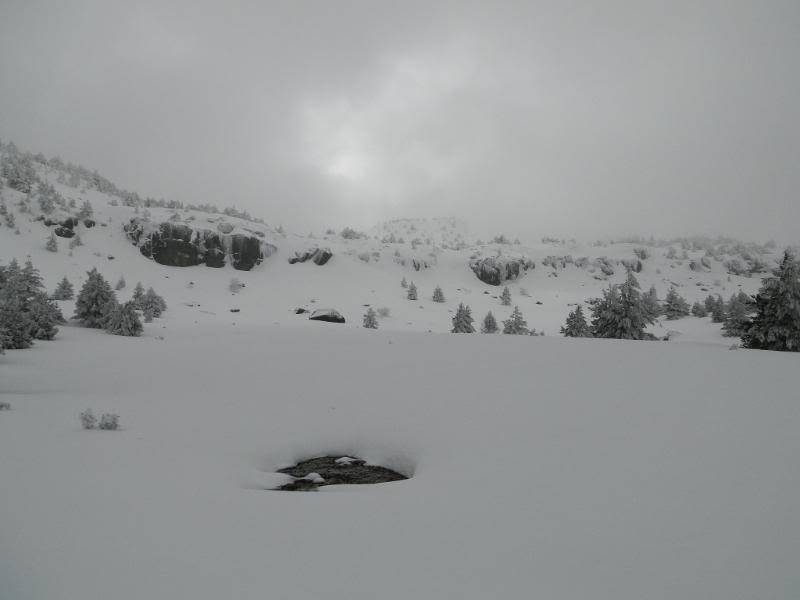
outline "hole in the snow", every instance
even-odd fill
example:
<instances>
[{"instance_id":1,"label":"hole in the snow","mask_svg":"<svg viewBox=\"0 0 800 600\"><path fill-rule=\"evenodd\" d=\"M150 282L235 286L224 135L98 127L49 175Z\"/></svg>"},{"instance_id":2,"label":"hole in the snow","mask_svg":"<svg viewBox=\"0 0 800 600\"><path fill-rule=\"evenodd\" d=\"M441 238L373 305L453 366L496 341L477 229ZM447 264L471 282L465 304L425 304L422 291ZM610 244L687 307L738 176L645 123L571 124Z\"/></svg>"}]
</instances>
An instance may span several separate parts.
<instances>
[{"instance_id":1,"label":"hole in the snow","mask_svg":"<svg viewBox=\"0 0 800 600\"><path fill-rule=\"evenodd\" d=\"M276 489L287 491L310 491L326 485L361 484L372 484L404 480L409 478L391 469L381 466L367 464L365 460L350 456L324 456L302 461L293 466L278 470L279 473L290 475L293 480Z\"/></svg>"}]
</instances>

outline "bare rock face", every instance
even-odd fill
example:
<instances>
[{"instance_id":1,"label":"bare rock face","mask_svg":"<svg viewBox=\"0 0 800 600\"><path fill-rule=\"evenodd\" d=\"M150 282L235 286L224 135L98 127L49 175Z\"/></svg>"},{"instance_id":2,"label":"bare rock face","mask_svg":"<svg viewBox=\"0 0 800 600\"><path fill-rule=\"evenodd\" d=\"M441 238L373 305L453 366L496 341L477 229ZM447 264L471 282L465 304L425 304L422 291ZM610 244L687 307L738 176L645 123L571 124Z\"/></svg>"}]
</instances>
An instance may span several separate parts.
<instances>
[{"instance_id":1,"label":"bare rock face","mask_svg":"<svg viewBox=\"0 0 800 600\"><path fill-rule=\"evenodd\" d=\"M534 262L525 258L486 257L488 258L470 260L470 267L477 277L482 281L490 285L499 286L505 281L516 280L528 270L535 268Z\"/></svg>"},{"instance_id":2,"label":"bare rock face","mask_svg":"<svg viewBox=\"0 0 800 600\"><path fill-rule=\"evenodd\" d=\"M60 225L54 229L54 233L58 236L64 238L70 238L74 237L75 233L73 229Z\"/></svg>"},{"instance_id":3,"label":"bare rock face","mask_svg":"<svg viewBox=\"0 0 800 600\"><path fill-rule=\"evenodd\" d=\"M345 319L336 309L317 309L309 316L309 320L323 321L337 323L345 323Z\"/></svg>"},{"instance_id":4,"label":"bare rock face","mask_svg":"<svg viewBox=\"0 0 800 600\"><path fill-rule=\"evenodd\" d=\"M332 251L328 248L314 248L304 252L295 254L295 256L288 259L290 264L303 263L310 260L315 264L321 266L326 264L333 256Z\"/></svg>"},{"instance_id":5,"label":"bare rock face","mask_svg":"<svg viewBox=\"0 0 800 600\"><path fill-rule=\"evenodd\" d=\"M151 223L135 218L123 226L124 231L133 244L139 247L141 253L162 265L184 267L203 264L213 268L223 267L229 261L236 270L250 270L276 251L276 247L263 241L256 237L240 234L225 234L205 229L197 230L185 224L165 222L154 227Z\"/></svg>"}]
</instances>

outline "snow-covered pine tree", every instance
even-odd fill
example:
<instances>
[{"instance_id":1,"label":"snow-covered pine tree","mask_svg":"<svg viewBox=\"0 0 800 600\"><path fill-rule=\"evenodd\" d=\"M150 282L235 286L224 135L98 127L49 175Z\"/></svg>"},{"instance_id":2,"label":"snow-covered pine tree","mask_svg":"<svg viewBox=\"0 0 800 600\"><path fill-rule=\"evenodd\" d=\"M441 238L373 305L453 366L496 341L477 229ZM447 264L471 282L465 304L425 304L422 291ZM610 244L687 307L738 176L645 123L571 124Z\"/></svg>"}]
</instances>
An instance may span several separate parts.
<instances>
[{"instance_id":1,"label":"snow-covered pine tree","mask_svg":"<svg viewBox=\"0 0 800 600\"><path fill-rule=\"evenodd\" d=\"M66 277L65 275L57 286L51 297L55 300L70 300L74 298L74 289L72 285Z\"/></svg>"},{"instance_id":2,"label":"snow-covered pine tree","mask_svg":"<svg viewBox=\"0 0 800 600\"><path fill-rule=\"evenodd\" d=\"M58 252L58 244L57 239L54 233L51 233L45 245L46 250L53 252Z\"/></svg>"},{"instance_id":3,"label":"snow-covered pine tree","mask_svg":"<svg viewBox=\"0 0 800 600\"><path fill-rule=\"evenodd\" d=\"M646 326L653 323L654 319L645 308L636 278L629 272L625 283L611 286L603 292L603 297L589 300L592 317L591 329L594 337L603 338L640 340L647 339L654 339L652 335L647 334L644 330Z\"/></svg>"},{"instance_id":4,"label":"snow-covered pine tree","mask_svg":"<svg viewBox=\"0 0 800 600\"><path fill-rule=\"evenodd\" d=\"M566 320L565 326L561 328L560 333L566 337L593 337L592 333L583 311L582 306L578 305L574 310L570 312Z\"/></svg>"},{"instance_id":5,"label":"snow-covered pine tree","mask_svg":"<svg viewBox=\"0 0 800 600\"><path fill-rule=\"evenodd\" d=\"M117 304L110 312L107 319L105 328L107 332L115 335L126 336L140 336L143 330L143 326L140 320L135 305L130 301L123 304Z\"/></svg>"},{"instance_id":6,"label":"snow-covered pine tree","mask_svg":"<svg viewBox=\"0 0 800 600\"><path fill-rule=\"evenodd\" d=\"M451 331L453 333L474 333L473 320L470 307L460 302L455 315L452 320L453 327Z\"/></svg>"},{"instance_id":7,"label":"snow-covered pine tree","mask_svg":"<svg viewBox=\"0 0 800 600\"><path fill-rule=\"evenodd\" d=\"M125 288L126 286L126 282L124 276L120 276L119 280L118 281L115 286L115 291L119 291Z\"/></svg>"},{"instance_id":8,"label":"snow-covered pine tree","mask_svg":"<svg viewBox=\"0 0 800 600\"><path fill-rule=\"evenodd\" d=\"M444 303L446 301L442 290L441 287L437 285L433 293L433 297L432 298L434 302L440 303Z\"/></svg>"},{"instance_id":9,"label":"snow-covered pine tree","mask_svg":"<svg viewBox=\"0 0 800 600\"><path fill-rule=\"evenodd\" d=\"M58 332L57 325L65 322L64 318L58 306L42 292L38 292L29 301L29 308L28 312L30 320L31 330L32 337L37 340L52 340Z\"/></svg>"},{"instance_id":10,"label":"snow-covered pine tree","mask_svg":"<svg viewBox=\"0 0 800 600\"><path fill-rule=\"evenodd\" d=\"M722 332L725 337L742 337L748 329L750 324L750 315L752 302L746 294L741 293L732 295L727 305L726 316L722 326Z\"/></svg>"},{"instance_id":11,"label":"snow-covered pine tree","mask_svg":"<svg viewBox=\"0 0 800 600\"><path fill-rule=\"evenodd\" d=\"M527 323L524 318L518 306L515 306L509 319L503 321L503 334L528 335L529 331L527 327Z\"/></svg>"},{"instance_id":12,"label":"snow-covered pine tree","mask_svg":"<svg viewBox=\"0 0 800 600\"><path fill-rule=\"evenodd\" d=\"M412 282L410 282L408 286L407 297L408 300L417 300L418 298L417 289L415 285L412 280Z\"/></svg>"},{"instance_id":13,"label":"snow-covered pine tree","mask_svg":"<svg viewBox=\"0 0 800 600\"><path fill-rule=\"evenodd\" d=\"M149 287L138 307L143 311L150 310L155 318L159 318L167 308L167 305L164 299L154 291L152 287Z\"/></svg>"},{"instance_id":14,"label":"snow-covered pine tree","mask_svg":"<svg viewBox=\"0 0 800 600\"><path fill-rule=\"evenodd\" d=\"M27 295L21 277L21 271L15 259L5 270L4 279L0 284L0 331L2 331L4 349L22 349L30 347L33 341L32 329L30 316L26 304Z\"/></svg>"},{"instance_id":15,"label":"snow-covered pine tree","mask_svg":"<svg viewBox=\"0 0 800 600\"><path fill-rule=\"evenodd\" d=\"M725 308L725 303L720 295L718 295L714 300L713 306L710 312L711 312L712 322L717 323L723 323L726 317Z\"/></svg>"},{"instance_id":16,"label":"snow-covered pine tree","mask_svg":"<svg viewBox=\"0 0 800 600\"><path fill-rule=\"evenodd\" d=\"M678 294L677 290L673 287L671 287L665 299L663 312L667 319L668 320L674 320L682 318L689 315L691 310L690 306L686 300Z\"/></svg>"},{"instance_id":17,"label":"snow-covered pine tree","mask_svg":"<svg viewBox=\"0 0 800 600\"><path fill-rule=\"evenodd\" d=\"M644 308L649 316L655 319L661 314L661 308L657 292L655 285L652 285L647 293L643 295L642 299Z\"/></svg>"},{"instance_id":18,"label":"snow-covered pine tree","mask_svg":"<svg viewBox=\"0 0 800 600\"><path fill-rule=\"evenodd\" d=\"M708 313L706 307L703 303L697 301L692 305L691 314L696 317L701 318L707 317Z\"/></svg>"},{"instance_id":19,"label":"snow-covered pine tree","mask_svg":"<svg viewBox=\"0 0 800 600\"><path fill-rule=\"evenodd\" d=\"M88 274L88 277L81 290L76 301L75 318L81 321L86 327L95 328L104 328L109 314L117 304L116 296L110 285L94 267Z\"/></svg>"},{"instance_id":20,"label":"snow-covered pine tree","mask_svg":"<svg viewBox=\"0 0 800 600\"><path fill-rule=\"evenodd\" d=\"M709 294L703 302L706 312L710 314L713 310L716 304L716 299L713 295Z\"/></svg>"},{"instance_id":21,"label":"snow-covered pine tree","mask_svg":"<svg viewBox=\"0 0 800 600\"><path fill-rule=\"evenodd\" d=\"M481 329L481 333L489 334L493 334L498 332L498 325L494 316L490 310L484 318L482 324Z\"/></svg>"},{"instance_id":22,"label":"snow-covered pine tree","mask_svg":"<svg viewBox=\"0 0 800 600\"><path fill-rule=\"evenodd\" d=\"M500 297L501 305L506 306L511 306L511 294L509 288L505 286L502 293Z\"/></svg>"},{"instance_id":23,"label":"snow-covered pine tree","mask_svg":"<svg viewBox=\"0 0 800 600\"><path fill-rule=\"evenodd\" d=\"M142 302L143 302L145 294L145 290L141 282L137 282L132 295L132 300L139 309L143 310Z\"/></svg>"},{"instance_id":24,"label":"snow-covered pine tree","mask_svg":"<svg viewBox=\"0 0 800 600\"><path fill-rule=\"evenodd\" d=\"M800 264L794 254L787 250L779 266L773 271L772 276L764 279L754 302L755 314L746 332L742 337L744 347L749 348L782 351L800 351Z\"/></svg>"},{"instance_id":25,"label":"snow-covered pine tree","mask_svg":"<svg viewBox=\"0 0 800 600\"><path fill-rule=\"evenodd\" d=\"M372 307L369 307L363 318L363 327L370 329L378 329L377 313L375 311Z\"/></svg>"}]
</instances>

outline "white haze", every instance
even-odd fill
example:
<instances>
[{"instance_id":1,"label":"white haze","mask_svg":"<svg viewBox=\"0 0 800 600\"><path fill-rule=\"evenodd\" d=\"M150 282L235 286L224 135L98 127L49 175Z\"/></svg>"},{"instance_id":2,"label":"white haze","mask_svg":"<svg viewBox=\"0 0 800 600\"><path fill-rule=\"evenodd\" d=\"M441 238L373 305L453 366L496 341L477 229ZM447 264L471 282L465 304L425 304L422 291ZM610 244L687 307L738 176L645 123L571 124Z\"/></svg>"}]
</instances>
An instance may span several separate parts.
<instances>
[{"instance_id":1,"label":"white haze","mask_svg":"<svg viewBox=\"0 0 800 600\"><path fill-rule=\"evenodd\" d=\"M0 136L25 148L85 164L130 190L189 202L234 205L294 229L370 225L374 220L405 216L457 215L487 229L504 230L513 235L570 235L723 233L796 242L800 154L800 5L796 1L742 2L467 3L463 2L142 2L5 0L0 11Z\"/></svg>"}]
</instances>

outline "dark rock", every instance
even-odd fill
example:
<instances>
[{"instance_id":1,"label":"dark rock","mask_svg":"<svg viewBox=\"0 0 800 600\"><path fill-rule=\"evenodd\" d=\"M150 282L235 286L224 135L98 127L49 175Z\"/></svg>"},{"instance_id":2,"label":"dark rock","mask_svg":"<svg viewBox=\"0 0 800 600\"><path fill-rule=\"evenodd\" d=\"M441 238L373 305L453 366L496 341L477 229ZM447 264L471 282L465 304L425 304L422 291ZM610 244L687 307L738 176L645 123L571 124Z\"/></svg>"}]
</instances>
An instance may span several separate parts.
<instances>
[{"instance_id":1,"label":"dark rock","mask_svg":"<svg viewBox=\"0 0 800 600\"><path fill-rule=\"evenodd\" d=\"M42 220L45 226L49 227L58 223L48 218L44 218L42 215L35 220Z\"/></svg>"},{"instance_id":2,"label":"dark rock","mask_svg":"<svg viewBox=\"0 0 800 600\"><path fill-rule=\"evenodd\" d=\"M89 218L85 219L84 219L83 223L86 228L90 228L94 227L96 223L93 219L87 219Z\"/></svg>"},{"instance_id":3,"label":"dark rock","mask_svg":"<svg viewBox=\"0 0 800 600\"><path fill-rule=\"evenodd\" d=\"M79 224L79 220L77 218L73 217L68 217L63 221L61 222L61 226L71 229L75 227Z\"/></svg>"},{"instance_id":4,"label":"dark rock","mask_svg":"<svg viewBox=\"0 0 800 600\"><path fill-rule=\"evenodd\" d=\"M374 465L368 465L363 459L337 456L326 456L303 461L292 467L285 468L278 471L296 478L295 480L278 489L293 491L315 489L320 486L331 485L356 484L372 484L405 480L409 478L399 473L385 467ZM317 473L324 481L316 483L309 479L302 479L313 473Z\"/></svg>"},{"instance_id":5,"label":"dark rock","mask_svg":"<svg viewBox=\"0 0 800 600\"><path fill-rule=\"evenodd\" d=\"M71 238L75 236L75 232L72 229L61 226L57 226L54 230L55 235L65 238Z\"/></svg>"},{"instance_id":6,"label":"dark rock","mask_svg":"<svg viewBox=\"0 0 800 600\"><path fill-rule=\"evenodd\" d=\"M303 314L308 312L308 310L304 308L296 308L295 310L295 314Z\"/></svg>"},{"instance_id":7,"label":"dark rock","mask_svg":"<svg viewBox=\"0 0 800 600\"><path fill-rule=\"evenodd\" d=\"M231 247L232 263L235 269L249 271L255 266L261 263L264 257L261 247L261 243L258 239L240 234L231 235Z\"/></svg>"},{"instance_id":8,"label":"dark rock","mask_svg":"<svg viewBox=\"0 0 800 600\"><path fill-rule=\"evenodd\" d=\"M195 266L203 263L203 256L196 245L192 243L192 229L185 225L169 223L162 223L159 227L158 231L152 232L140 247L140 251L143 255L151 258L159 264L180 267Z\"/></svg>"},{"instance_id":9,"label":"dark rock","mask_svg":"<svg viewBox=\"0 0 800 600\"><path fill-rule=\"evenodd\" d=\"M295 480L283 485L278 489L282 491L314 491L318 489L321 484L305 479L297 479Z\"/></svg>"},{"instance_id":10,"label":"dark rock","mask_svg":"<svg viewBox=\"0 0 800 600\"><path fill-rule=\"evenodd\" d=\"M240 309L236 308L232 308L230 309L229 309L231 313L239 313L240 311Z\"/></svg>"},{"instance_id":11,"label":"dark rock","mask_svg":"<svg viewBox=\"0 0 800 600\"><path fill-rule=\"evenodd\" d=\"M303 263L310 260L315 264L320 266L324 265L332 258L333 254L329 248L314 248L304 252L295 254L295 257L289 258L288 261L290 264Z\"/></svg>"},{"instance_id":12,"label":"dark rock","mask_svg":"<svg viewBox=\"0 0 800 600\"><path fill-rule=\"evenodd\" d=\"M317 309L309 316L309 320L313 320L337 323L345 323L345 318L337 311L333 309Z\"/></svg>"},{"instance_id":13,"label":"dark rock","mask_svg":"<svg viewBox=\"0 0 800 600\"><path fill-rule=\"evenodd\" d=\"M470 267L477 277L486 284L498 286L508 280L516 280L528 270L535 268L533 261L523 258L501 258L489 257L487 258L470 260Z\"/></svg>"}]
</instances>

